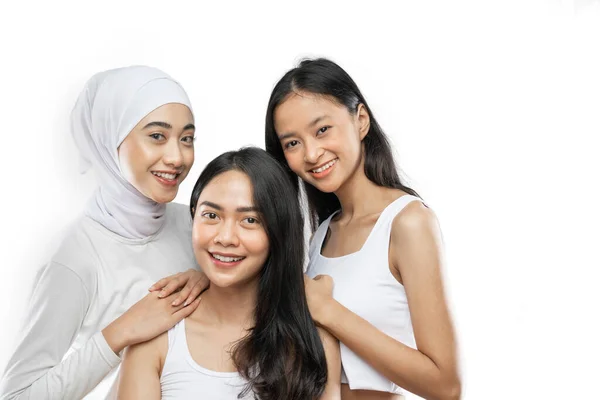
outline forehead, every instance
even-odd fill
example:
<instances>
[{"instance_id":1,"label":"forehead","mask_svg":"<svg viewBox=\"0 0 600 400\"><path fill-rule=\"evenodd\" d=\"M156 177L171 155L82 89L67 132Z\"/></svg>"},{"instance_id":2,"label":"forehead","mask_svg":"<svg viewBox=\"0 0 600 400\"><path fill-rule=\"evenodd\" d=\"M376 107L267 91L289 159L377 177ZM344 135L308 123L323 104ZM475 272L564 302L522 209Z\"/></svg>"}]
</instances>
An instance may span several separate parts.
<instances>
[{"instance_id":1,"label":"forehead","mask_svg":"<svg viewBox=\"0 0 600 400\"><path fill-rule=\"evenodd\" d=\"M334 117L348 113L345 107L336 102L334 99L328 97L305 92L293 92L275 109L274 116L275 129L279 133L297 128L302 128L316 118L323 115Z\"/></svg>"},{"instance_id":2,"label":"forehead","mask_svg":"<svg viewBox=\"0 0 600 400\"><path fill-rule=\"evenodd\" d=\"M170 104L165 104L155 109L145 116L138 124L138 126L145 126L148 122L158 121L167 122L174 126L177 125L186 125L193 122L193 116L189 108L185 105L177 103L168 103Z\"/></svg>"},{"instance_id":3,"label":"forehead","mask_svg":"<svg viewBox=\"0 0 600 400\"><path fill-rule=\"evenodd\" d=\"M199 202L208 201L215 203L226 209L235 209L241 207L248 207L253 206L253 188L251 180L245 173L236 170L232 170L223 173L212 179L205 187L198 200Z\"/></svg>"}]
</instances>

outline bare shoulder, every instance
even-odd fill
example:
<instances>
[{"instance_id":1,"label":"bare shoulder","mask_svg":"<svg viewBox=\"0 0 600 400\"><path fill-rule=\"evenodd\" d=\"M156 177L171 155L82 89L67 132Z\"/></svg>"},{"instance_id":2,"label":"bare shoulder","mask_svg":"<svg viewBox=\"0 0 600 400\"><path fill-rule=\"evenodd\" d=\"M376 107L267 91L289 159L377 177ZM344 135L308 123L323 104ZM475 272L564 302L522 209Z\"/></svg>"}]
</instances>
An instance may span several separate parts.
<instances>
[{"instance_id":1,"label":"bare shoulder","mask_svg":"<svg viewBox=\"0 0 600 400\"><path fill-rule=\"evenodd\" d=\"M403 237L412 236L421 233L433 233L439 231L439 225L438 220L433 210L420 201L412 201L403 208L402 211L397 214L392 223L392 238L402 239Z\"/></svg>"},{"instance_id":2,"label":"bare shoulder","mask_svg":"<svg viewBox=\"0 0 600 400\"><path fill-rule=\"evenodd\" d=\"M168 332L164 332L158 336L148 341L129 346L125 351L124 358L125 361L129 360L136 364L143 363L150 363L158 368L159 373L161 373L168 350Z\"/></svg>"}]
</instances>

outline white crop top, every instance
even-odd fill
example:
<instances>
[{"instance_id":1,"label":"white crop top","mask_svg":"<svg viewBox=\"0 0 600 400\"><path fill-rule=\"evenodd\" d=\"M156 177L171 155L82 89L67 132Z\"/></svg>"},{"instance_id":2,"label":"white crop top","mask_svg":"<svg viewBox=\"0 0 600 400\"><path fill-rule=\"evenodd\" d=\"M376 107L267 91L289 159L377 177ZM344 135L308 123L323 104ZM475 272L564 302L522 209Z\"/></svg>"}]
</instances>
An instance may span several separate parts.
<instances>
[{"instance_id":1,"label":"white crop top","mask_svg":"<svg viewBox=\"0 0 600 400\"><path fill-rule=\"evenodd\" d=\"M193 400L203 399L220 400L231 400L238 399L238 394L244 389L246 382L238 372L218 372L207 369L197 364L193 359L188 348L185 330L185 319L168 331L168 338L169 346L160 380L162 399ZM240 399L254 399L251 391Z\"/></svg>"},{"instance_id":2,"label":"white crop top","mask_svg":"<svg viewBox=\"0 0 600 400\"><path fill-rule=\"evenodd\" d=\"M396 216L409 202L422 200L414 196L404 194L384 209L362 247L359 251L341 257L329 258L320 254L333 214L319 226L312 239L309 250L310 259L307 273L311 278L320 274L330 275L334 281L333 298L344 306L367 321L386 334L408 346L416 348L407 299L404 286L398 282L389 270L389 246L392 222ZM342 366L342 383L347 383L352 390L362 389L404 394L403 390L379 373L340 342L340 347Z\"/></svg>"}]
</instances>

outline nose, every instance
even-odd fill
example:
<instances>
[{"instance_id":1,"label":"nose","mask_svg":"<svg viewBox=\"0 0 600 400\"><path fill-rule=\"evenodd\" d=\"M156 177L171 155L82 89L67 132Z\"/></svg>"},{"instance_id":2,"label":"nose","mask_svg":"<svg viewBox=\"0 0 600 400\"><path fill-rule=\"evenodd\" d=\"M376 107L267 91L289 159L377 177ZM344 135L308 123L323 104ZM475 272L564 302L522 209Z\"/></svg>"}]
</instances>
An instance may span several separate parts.
<instances>
[{"instance_id":1,"label":"nose","mask_svg":"<svg viewBox=\"0 0 600 400\"><path fill-rule=\"evenodd\" d=\"M163 156L163 160L166 165L174 166L174 168L178 168L182 166L183 162L183 157L180 146L178 140L170 140L165 147L165 152Z\"/></svg>"},{"instance_id":2,"label":"nose","mask_svg":"<svg viewBox=\"0 0 600 400\"><path fill-rule=\"evenodd\" d=\"M213 240L215 244L219 244L225 247L237 247L239 244L239 240L236 229L236 222L232 220L230 221L225 221L219 225L218 231Z\"/></svg>"},{"instance_id":3,"label":"nose","mask_svg":"<svg viewBox=\"0 0 600 400\"><path fill-rule=\"evenodd\" d=\"M318 144L315 140L307 140L304 145L304 161L308 163L315 164L321 156L323 154L323 150Z\"/></svg>"}]
</instances>

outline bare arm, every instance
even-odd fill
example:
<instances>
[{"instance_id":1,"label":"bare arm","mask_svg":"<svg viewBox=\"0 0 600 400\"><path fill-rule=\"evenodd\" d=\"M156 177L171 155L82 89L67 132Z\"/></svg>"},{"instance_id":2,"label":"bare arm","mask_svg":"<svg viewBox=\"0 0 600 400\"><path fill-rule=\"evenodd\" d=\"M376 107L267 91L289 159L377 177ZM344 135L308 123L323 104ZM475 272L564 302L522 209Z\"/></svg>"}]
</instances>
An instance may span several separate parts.
<instances>
[{"instance_id":1,"label":"bare arm","mask_svg":"<svg viewBox=\"0 0 600 400\"><path fill-rule=\"evenodd\" d=\"M324 329L318 328L326 355L327 365L327 382L324 393L321 395L320 400L337 400L341 399L341 364L339 343L337 339Z\"/></svg>"},{"instance_id":2,"label":"bare arm","mask_svg":"<svg viewBox=\"0 0 600 400\"><path fill-rule=\"evenodd\" d=\"M162 364L167 351L168 343L167 333L165 333L149 341L131 346L126 349L124 354L122 366L119 377L118 394L118 399L137 399L160 400L161 396L160 376L162 371Z\"/></svg>"},{"instance_id":3,"label":"bare arm","mask_svg":"<svg viewBox=\"0 0 600 400\"><path fill-rule=\"evenodd\" d=\"M323 326L348 347L386 377L398 385L427 399L459 399L461 394L460 378L458 373L455 337L445 297L441 272L442 259L440 234L435 217L431 211L419 203L412 203L395 218L393 223L390 247L390 256L391 266L402 279L407 295L418 350L403 344L380 331L368 322L330 298L326 300L321 317L316 317L318 323Z\"/></svg>"}]
</instances>

